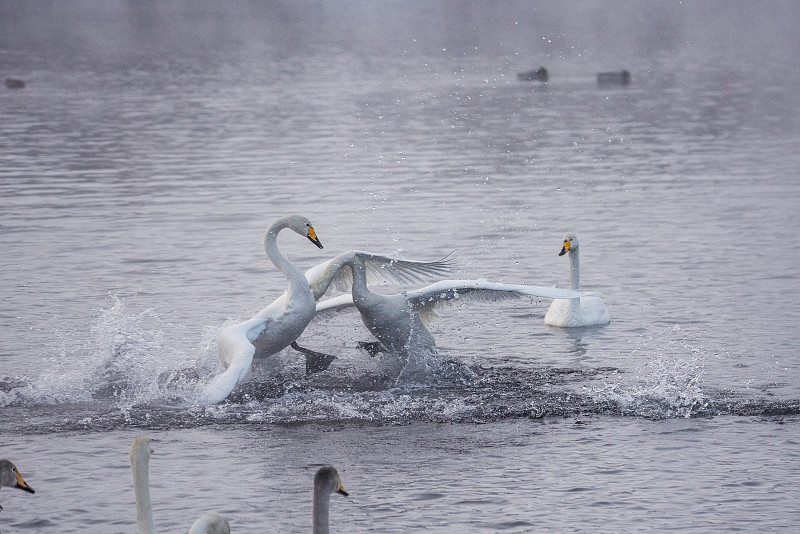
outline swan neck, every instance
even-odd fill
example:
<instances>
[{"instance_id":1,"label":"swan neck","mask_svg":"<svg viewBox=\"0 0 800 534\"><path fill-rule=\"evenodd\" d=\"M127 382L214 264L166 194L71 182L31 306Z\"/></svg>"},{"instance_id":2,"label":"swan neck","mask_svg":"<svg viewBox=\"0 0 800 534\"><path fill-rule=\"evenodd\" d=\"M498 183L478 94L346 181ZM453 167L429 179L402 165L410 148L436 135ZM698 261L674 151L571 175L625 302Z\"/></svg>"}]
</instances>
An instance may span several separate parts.
<instances>
[{"instance_id":1,"label":"swan neck","mask_svg":"<svg viewBox=\"0 0 800 534\"><path fill-rule=\"evenodd\" d=\"M288 278L298 275L303 276L303 273L283 256L278 249L277 242L277 236L280 231L288 226L286 221L280 220L269 227L264 239L264 245L267 255L272 263Z\"/></svg>"},{"instance_id":2,"label":"swan neck","mask_svg":"<svg viewBox=\"0 0 800 534\"><path fill-rule=\"evenodd\" d=\"M580 263L578 249L574 249L569 251L570 267L570 289L575 290L580 290Z\"/></svg>"},{"instance_id":3,"label":"swan neck","mask_svg":"<svg viewBox=\"0 0 800 534\"><path fill-rule=\"evenodd\" d=\"M152 508L149 485L149 461L138 459L132 466L135 495L137 519L138 534L156 534L156 531L153 518Z\"/></svg>"},{"instance_id":4,"label":"swan neck","mask_svg":"<svg viewBox=\"0 0 800 534\"><path fill-rule=\"evenodd\" d=\"M349 262L353 275L352 295L354 303L361 301L370 294L367 284L366 275L366 269L363 261L355 259Z\"/></svg>"},{"instance_id":5,"label":"swan neck","mask_svg":"<svg viewBox=\"0 0 800 534\"><path fill-rule=\"evenodd\" d=\"M313 534L329 534L329 513L330 493L315 486L313 500Z\"/></svg>"}]
</instances>

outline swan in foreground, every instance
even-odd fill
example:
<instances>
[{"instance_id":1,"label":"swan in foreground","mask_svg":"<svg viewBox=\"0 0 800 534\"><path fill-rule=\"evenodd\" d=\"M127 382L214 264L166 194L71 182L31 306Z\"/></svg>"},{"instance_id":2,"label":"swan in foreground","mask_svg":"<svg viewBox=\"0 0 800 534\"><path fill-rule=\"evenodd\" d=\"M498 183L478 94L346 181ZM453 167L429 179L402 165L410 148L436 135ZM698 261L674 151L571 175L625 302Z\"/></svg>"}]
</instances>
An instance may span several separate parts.
<instances>
[{"instance_id":1,"label":"swan in foreground","mask_svg":"<svg viewBox=\"0 0 800 534\"><path fill-rule=\"evenodd\" d=\"M135 438L132 443L130 451L130 459L134 485L136 506L138 534L153 534L157 532L154 524L149 485L149 465L150 457L153 452L148 439L144 438ZM203 514L191 528L190 534L230 534L230 529L227 520L218 514Z\"/></svg>"},{"instance_id":2,"label":"swan in foreground","mask_svg":"<svg viewBox=\"0 0 800 534\"><path fill-rule=\"evenodd\" d=\"M347 497L349 493L344 490L340 477L336 469L331 466L324 466L317 471L314 479L313 502L313 515L312 524L313 534L329 534L329 506L331 494L337 493Z\"/></svg>"},{"instance_id":3,"label":"swan in foreground","mask_svg":"<svg viewBox=\"0 0 800 534\"><path fill-rule=\"evenodd\" d=\"M0 461L0 486L17 488L31 493L35 493L35 490L26 483L14 464L5 458ZM0 504L0 512L4 509Z\"/></svg>"},{"instance_id":4,"label":"swan in foreground","mask_svg":"<svg viewBox=\"0 0 800 534\"><path fill-rule=\"evenodd\" d=\"M238 383L245 379L254 357L265 357L275 354L290 344L299 336L315 315L316 300L323 296L332 284L349 289L349 270L341 268L349 257L356 255L360 258L372 281L389 281L397 283L417 282L439 276L452 268L447 258L431 262L404 260L362 251L351 251L339 255L310 269L304 273L282 256L277 248L277 233L285 227L307 237L318 246L322 247L310 222L303 217L295 215L278 219L268 230L265 237L265 247L268 257L285 275L289 282L289 287L284 294L249 320L224 329L218 337L219 358L226 370L211 381L196 398L198 404L212 404L224 400Z\"/></svg>"},{"instance_id":5,"label":"swan in foreground","mask_svg":"<svg viewBox=\"0 0 800 534\"><path fill-rule=\"evenodd\" d=\"M547 325L562 327L576 327L606 324L610 322L609 313L601 297L595 295L576 298L554 300L549 308L544 320ZM570 233L564 236L560 256L568 253L570 261L570 289L579 290L580 282L579 242L574 234Z\"/></svg>"},{"instance_id":6,"label":"swan in foreground","mask_svg":"<svg viewBox=\"0 0 800 534\"><path fill-rule=\"evenodd\" d=\"M494 301L515 298L525 295L548 298L563 298L580 297L585 294L578 291L544 287L490 282L483 280L443 280L419 289L388 295L373 292L368 289L365 265L361 257L356 254L346 258L342 263L349 266L353 276L351 293L319 302L316 308L317 314L328 311L336 311L353 306L357 308L366 327L386 350L408 361L400 377L402 381L422 382L436 365L436 350L435 341L427 326L436 305L447 301L469 297L485 301Z\"/></svg>"}]
</instances>

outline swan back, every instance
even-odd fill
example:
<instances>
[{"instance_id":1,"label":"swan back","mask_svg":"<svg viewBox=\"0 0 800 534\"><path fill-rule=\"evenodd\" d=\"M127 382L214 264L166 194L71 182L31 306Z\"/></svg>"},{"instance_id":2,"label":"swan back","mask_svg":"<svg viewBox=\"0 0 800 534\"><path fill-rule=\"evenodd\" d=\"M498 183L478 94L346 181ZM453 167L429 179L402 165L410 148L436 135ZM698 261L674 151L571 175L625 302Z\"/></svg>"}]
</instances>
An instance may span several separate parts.
<instances>
[{"instance_id":1,"label":"swan back","mask_svg":"<svg viewBox=\"0 0 800 534\"><path fill-rule=\"evenodd\" d=\"M190 529L188 534L230 534L230 525L225 517L213 512L209 512L201 515L194 523Z\"/></svg>"},{"instance_id":2,"label":"swan back","mask_svg":"<svg viewBox=\"0 0 800 534\"><path fill-rule=\"evenodd\" d=\"M36 492L26 483L14 464L5 458L0 461L0 486L4 486L21 489L34 494Z\"/></svg>"}]
</instances>

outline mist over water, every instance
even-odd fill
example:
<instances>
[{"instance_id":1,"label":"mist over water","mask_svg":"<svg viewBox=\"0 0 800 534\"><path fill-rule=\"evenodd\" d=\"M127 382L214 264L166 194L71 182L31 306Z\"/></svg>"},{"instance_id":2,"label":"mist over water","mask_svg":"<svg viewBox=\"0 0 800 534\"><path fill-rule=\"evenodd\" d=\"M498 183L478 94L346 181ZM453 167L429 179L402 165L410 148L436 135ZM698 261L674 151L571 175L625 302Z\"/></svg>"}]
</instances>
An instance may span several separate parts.
<instances>
[{"instance_id":1,"label":"mist over water","mask_svg":"<svg viewBox=\"0 0 800 534\"><path fill-rule=\"evenodd\" d=\"M310 479L320 463L336 464L351 496L334 503L331 531L444 532L616 531L787 532L796 527L796 470L800 390L798 270L800 144L799 9L795 3L479 2L0 2L0 77L24 80L24 89L0 88L0 457L12 458L38 493L30 495L3 487L0 530L40 532L129 532L135 523L127 450L134 435L154 438L154 499L159 530L185 531L200 511L216 509L232 518L233 531L308 530ZM191 399L219 370L216 341L220 329L250 317L284 292L286 281L263 253L263 230L288 212L309 216L325 248L321 251L293 235L280 234L279 247L293 263L305 269L352 248L429 260L457 251L457 278L566 287L570 273L559 251L565 231L581 236L581 285L602 295L612 317L608 326L561 330L543 324L549 301L530 299L491 304L461 302L439 309L431 327L438 349L438 365L423 384L397 384L398 359L357 348L371 337L355 312L314 321L299 339L302 346L337 356L327 371L307 376L303 355L288 349L255 365L248 380L219 405L199 407ZM596 72L630 70L630 86L597 87ZM517 73L544 67L551 73L548 83L518 81Z\"/></svg>"}]
</instances>

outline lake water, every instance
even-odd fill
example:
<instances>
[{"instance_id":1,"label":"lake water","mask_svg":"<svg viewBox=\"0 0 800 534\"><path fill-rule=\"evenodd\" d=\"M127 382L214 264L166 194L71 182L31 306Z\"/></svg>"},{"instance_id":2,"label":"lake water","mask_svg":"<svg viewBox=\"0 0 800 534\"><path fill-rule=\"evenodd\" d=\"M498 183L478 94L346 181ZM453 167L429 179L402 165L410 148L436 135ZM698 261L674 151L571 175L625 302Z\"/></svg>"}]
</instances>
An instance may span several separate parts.
<instances>
[{"instance_id":1,"label":"lake water","mask_svg":"<svg viewBox=\"0 0 800 534\"><path fill-rule=\"evenodd\" d=\"M594 73L621 66L615 55L568 47L531 54L511 33L495 47L471 46L469 31L449 49L428 32L424 47L410 32L381 36L382 26L358 29L364 41L347 48L330 36L312 39L313 28L293 36L267 7L243 14L208 6L187 22L152 6L139 14L157 29L101 44L132 17L121 4L94 11L83 2L75 13L57 4L11 19L24 30L41 16L70 25L97 12L111 20L95 33L0 41L0 76L25 79L25 89L0 89L0 340L0 457L12 459L37 494L1 490L0 532L133 532L136 521L128 452L133 436L150 437L155 451L151 467L156 524L165 532L184 532L199 513L213 508L230 517L234 532L310 531L311 481L319 464L337 465L350 498L332 497L333 532L787 532L800 526L797 483L800 436L800 280L800 179L800 84L791 55L703 49L701 39L666 50L624 55L633 82L627 87L598 88ZM223 326L248 318L282 293L286 282L264 255L263 232L274 219L293 212L309 217L325 247L322 251L293 234L279 236L280 249L298 266L309 268L349 248L434 260L456 250L459 268L453 277L568 287L568 260L558 256L564 232L574 231L581 241L582 286L602 295L612 317L608 326L564 330L543 325L547 300L468 303L440 308L431 329L449 370L423 388L377 387L372 379L384 364L355 345L370 338L355 312L312 323L300 339L304 346L338 355L328 371L306 378L303 357L290 349L260 363L224 404L208 407L174 408L217 372L216 335ZM550 83L518 82L516 72L548 66ZM422 31L447 22L445 10L415 20ZM230 38L236 23L266 40ZM205 37L189 39L195 23Z\"/></svg>"}]
</instances>

